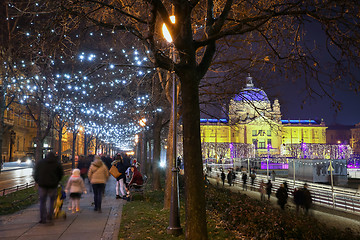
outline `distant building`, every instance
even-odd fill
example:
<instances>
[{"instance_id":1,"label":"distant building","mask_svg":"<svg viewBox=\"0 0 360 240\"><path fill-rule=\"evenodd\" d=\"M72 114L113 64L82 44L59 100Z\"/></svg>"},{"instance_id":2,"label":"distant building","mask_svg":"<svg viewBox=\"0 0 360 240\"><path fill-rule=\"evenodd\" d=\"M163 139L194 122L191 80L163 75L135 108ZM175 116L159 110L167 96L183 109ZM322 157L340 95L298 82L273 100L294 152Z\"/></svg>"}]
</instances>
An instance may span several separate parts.
<instances>
[{"instance_id":1,"label":"distant building","mask_svg":"<svg viewBox=\"0 0 360 240\"><path fill-rule=\"evenodd\" d=\"M335 124L337 125L330 125L326 130L326 143L329 144L350 144L351 135L351 131L349 130L354 126Z\"/></svg>"},{"instance_id":2,"label":"distant building","mask_svg":"<svg viewBox=\"0 0 360 240\"><path fill-rule=\"evenodd\" d=\"M229 108L229 119L200 119L201 129L201 140L203 144L210 144L214 145L213 149L223 148L222 154L217 150L212 151L208 149L203 152L204 158L216 158L231 157L235 156L233 153L234 144L245 144L252 145L255 149L255 156L280 155L283 144L317 143L326 144L326 127L323 121L319 122L314 120L281 120L280 102L276 98L272 104L263 90L255 87L252 81L252 77L248 76L245 88L230 101Z\"/></svg>"},{"instance_id":3,"label":"distant building","mask_svg":"<svg viewBox=\"0 0 360 240\"><path fill-rule=\"evenodd\" d=\"M35 123L31 117L27 114L25 114L25 107L15 103L13 103L11 108L5 110L4 115L4 129L0 129L4 134L2 140L2 155L1 157L3 162L11 160L14 161L31 153L31 150L34 145L34 139L36 135L36 127Z\"/></svg>"},{"instance_id":4,"label":"distant building","mask_svg":"<svg viewBox=\"0 0 360 240\"><path fill-rule=\"evenodd\" d=\"M354 126L354 127L350 129L351 135L350 142L350 146L352 147L354 155L355 154L356 154L360 155L360 123L359 123Z\"/></svg>"}]
</instances>

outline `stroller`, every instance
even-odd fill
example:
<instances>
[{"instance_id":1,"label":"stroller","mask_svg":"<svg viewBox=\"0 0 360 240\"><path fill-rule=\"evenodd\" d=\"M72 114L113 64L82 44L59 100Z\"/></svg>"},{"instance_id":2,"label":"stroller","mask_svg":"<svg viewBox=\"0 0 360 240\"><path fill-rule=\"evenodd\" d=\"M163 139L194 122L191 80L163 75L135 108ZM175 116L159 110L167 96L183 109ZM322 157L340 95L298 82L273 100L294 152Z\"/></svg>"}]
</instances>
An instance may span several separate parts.
<instances>
[{"instance_id":1,"label":"stroller","mask_svg":"<svg viewBox=\"0 0 360 240\"><path fill-rule=\"evenodd\" d=\"M56 199L54 203L54 218L58 218L63 217L65 220L66 218L66 212L62 210L63 203L65 198L66 198L66 194L64 190L62 185L59 185L57 189L57 195Z\"/></svg>"}]
</instances>

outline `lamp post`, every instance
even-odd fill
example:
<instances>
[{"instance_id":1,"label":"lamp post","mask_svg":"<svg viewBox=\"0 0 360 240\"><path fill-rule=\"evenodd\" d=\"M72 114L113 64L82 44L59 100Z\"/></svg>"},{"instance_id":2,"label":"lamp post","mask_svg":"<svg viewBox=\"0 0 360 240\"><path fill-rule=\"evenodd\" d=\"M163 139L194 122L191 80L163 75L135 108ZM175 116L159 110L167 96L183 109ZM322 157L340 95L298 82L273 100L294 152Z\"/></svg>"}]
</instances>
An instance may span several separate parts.
<instances>
[{"instance_id":1,"label":"lamp post","mask_svg":"<svg viewBox=\"0 0 360 240\"><path fill-rule=\"evenodd\" d=\"M172 38L165 24L163 24L162 30L165 38L171 45L171 54L173 62L172 71L172 100L173 124L172 128L173 134L173 148L172 161L173 159L172 174L171 197L170 210L169 225L167 229L167 234L179 235L182 233L182 229L180 225L179 206L178 178L178 174L177 159L176 160L177 154L177 138L176 140L177 134L177 88L176 79L174 71L174 62L176 61L175 56L174 47L173 43ZM175 16L170 16L170 19L173 24L175 23Z\"/></svg>"},{"instance_id":2,"label":"lamp post","mask_svg":"<svg viewBox=\"0 0 360 240\"><path fill-rule=\"evenodd\" d=\"M270 153L270 149L271 147L269 143L267 147L268 152L268 156L266 160L266 177L269 181L269 167Z\"/></svg>"},{"instance_id":3,"label":"lamp post","mask_svg":"<svg viewBox=\"0 0 360 240\"><path fill-rule=\"evenodd\" d=\"M145 118L143 118L139 120L139 125L143 128L141 132L139 134L139 143L138 148L140 155L137 159L138 162L142 163L141 171L143 174L147 174L147 161L146 136L146 128L147 119Z\"/></svg>"}]
</instances>

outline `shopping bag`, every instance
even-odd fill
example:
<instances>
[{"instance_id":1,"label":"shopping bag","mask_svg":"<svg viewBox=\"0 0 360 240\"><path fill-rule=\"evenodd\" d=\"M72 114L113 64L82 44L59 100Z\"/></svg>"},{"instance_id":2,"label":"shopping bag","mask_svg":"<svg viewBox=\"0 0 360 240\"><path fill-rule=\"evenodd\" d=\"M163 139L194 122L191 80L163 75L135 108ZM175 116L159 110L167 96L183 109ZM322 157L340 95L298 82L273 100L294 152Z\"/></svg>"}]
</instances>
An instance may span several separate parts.
<instances>
[{"instance_id":1,"label":"shopping bag","mask_svg":"<svg viewBox=\"0 0 360 240\"><path fill-rule=\"evenodd\" d=\"M118 170L116 166L114 165L113 164L109 171L111 175L115 178L118 178L121 174Z\"/></svg>"}]
</instances>

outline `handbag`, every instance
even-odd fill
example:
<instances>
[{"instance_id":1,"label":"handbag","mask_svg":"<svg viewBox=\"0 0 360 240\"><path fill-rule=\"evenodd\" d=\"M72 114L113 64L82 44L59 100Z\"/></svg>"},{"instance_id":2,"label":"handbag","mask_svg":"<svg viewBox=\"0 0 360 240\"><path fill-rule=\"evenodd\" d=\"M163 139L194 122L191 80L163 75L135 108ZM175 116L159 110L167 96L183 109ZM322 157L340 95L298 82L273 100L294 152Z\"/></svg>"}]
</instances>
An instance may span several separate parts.
<instances>
[{"instance_id":1,"label":"handbag","mask_svg":"<svg viewBox=\"0 0 360 240\"><path fill-rule=\"evenodd\" d=\"M118 178L121 174L118 170L116 166L114 165L113 164L109 171L111 175L115 178Z\"/></svg>"}]
</instances>

